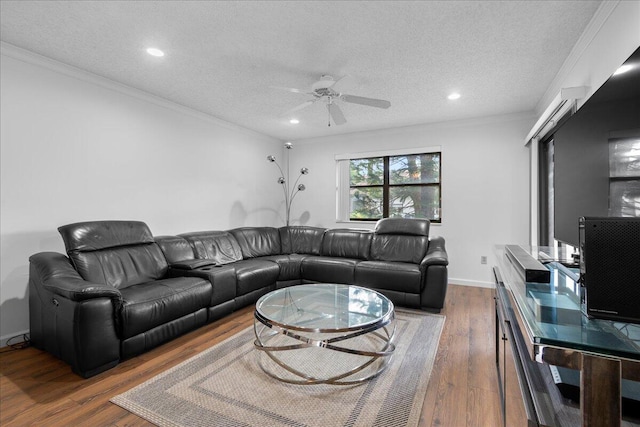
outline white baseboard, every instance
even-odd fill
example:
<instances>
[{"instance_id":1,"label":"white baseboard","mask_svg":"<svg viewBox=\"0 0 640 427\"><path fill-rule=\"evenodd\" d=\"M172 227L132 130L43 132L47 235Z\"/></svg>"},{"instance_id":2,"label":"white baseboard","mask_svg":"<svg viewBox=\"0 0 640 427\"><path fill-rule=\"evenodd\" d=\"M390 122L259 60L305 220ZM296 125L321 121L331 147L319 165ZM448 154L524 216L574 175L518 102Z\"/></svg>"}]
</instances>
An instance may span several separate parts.
<instances>
[{"instance_id":1,"label":"white baseboard","mask_svg":"<svg viewBox=\"0 0 640 427\"><path fill-rule=\"evenodd\" d=\"M451 284L456 285L469 286L487 288L495 288L495 284L493 282L475 281L468 280L464 279L460 279L450 278L448 282Z\"/></svg>"},{"instance_id":2,"label":"white baseboard","mask_svg":"<svg viewBox=\"0 0 640 427\"><path fill-rule=\"evenodd\" d=\"M0 348L6 347L7 345L7 341L13 337L17 337L13 342L12 340L12 344L17 343L23 341L22 336L25 334L29 334L30 332L29 330L25 330L23 331L18 331L7 335L1 336L0 337Z\"/></svg>"}]
</instances>

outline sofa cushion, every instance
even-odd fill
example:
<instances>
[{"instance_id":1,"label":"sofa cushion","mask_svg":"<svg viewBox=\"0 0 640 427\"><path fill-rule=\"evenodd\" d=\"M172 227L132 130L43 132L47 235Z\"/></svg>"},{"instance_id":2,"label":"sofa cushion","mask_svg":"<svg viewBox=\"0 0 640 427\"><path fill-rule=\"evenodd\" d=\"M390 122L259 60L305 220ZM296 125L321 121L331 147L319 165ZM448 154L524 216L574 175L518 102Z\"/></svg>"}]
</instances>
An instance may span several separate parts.
<instances>
[{"instance_id":1,"label":"sofa cushion","mask_svg":"<svg viewBox=\"0 0 640 427\"><path fill-rule=\"evenodd\" d=\"M133 285L121 290L123 300L120 312L121 339L126 339L171 321L209 306L212 289L208 281L197 277L178 277Z\"/></svg>"},{"instance_id":2,"label":"sofa cushion","mask_svg":"<svg viewBox=\"0 0 640 427\"><path fill-rule=\"evenodd\" d=\"M369 259L379 261L386 261L401 262L419 264L425 256L429 242L428 237L430 221L425 219L386 218L377 222L371 244Z\"/></svg>"},{"instance_id":3,"label":"sofa cushion","mask_svg":"<svg viewBox=\"0 0 640 427\"><path fill-rule=\"evenodd\" d=\"M167 270L167 261L148 228L143 222L135 221L95 221L71 224L59 227L59 231L64 241L68 255L79 274L87 281L121 288L163 278Z\"/></svg>"},{"instance_id":4,"label":"sofa cushion","mask_svg":"<svg viewBox=\"0 0 640 427\"><path fill-rule=\"evenodd\" d=\"M369 252L371 242L372 232L369 230L345 229L332 229L325 231L323 239L321 253L323 256L358 259L367 259Z\"/></svg>"},{"instance_id":5,"label":"sofa cushion","mask_svg":"<svg viewBox=\"0 0 640 427\"><path fill-rule=\"evenodd\" d=\"M193 260L195 258L193 250L189 242L185 239L179 236L156 236L155 240L163 252L168 263L173 264L189 260Z\"/></svg>"},{"instance_id":6,"label":"sofa cushion","mask_svg":"<svg viewBox=\"0 0 640 427\"><path fill-rule=\"evenodd\" d=\"M152 234L148 227L144 222L136 221L93 221L89 222L81 222L62 226L57 229L61 235L65 245L67 253L74 251L81 252L98 250L116 247L143 244L154 243L154 239Z\"/></svg>"},{"instance_id":7,"label":"sofa cushion","mask_svg":"<svg viewBox=\"0 0 640 427\"><path fill-rule=\"evenodd\" d=\"M242 252L235 238L228 231L207 231L203 232L196 232L181 234L180 236L189 242L194 252L196 258L201 259L209 259L218 264L225 264L241 260L242 258Z\"/></svg>"},{"instance_id":8,"label":"sofa cushion","mask_svg":"<svg viewBox=\"0 0 640 427\"><path fill-rule=\"evenodd\" d=\"M279 228L282 249L282 253L287 254L307 254L320 255L325 228L302 226L287 226Z\"/></svg>"},{"instance_id":9,"label":"sofa cushion","mask_svg":"<svg viewBox=\"0 0 640 427\"><path fill-rule=\"evenodd\" d=\"M87 252L73 252L68 255L79 274L87 281L112 286L119 289L159 279L165 276L168 266L165 258L159 247L155 243L135 246L123 247Z\"/></svg>"},{"instance_id":10,"label":"sofa cushion","mask_svg":"<svg viewBox=\"0 0 640 427\"><path fill-rule=\"evenodd\" d=\"M390 218L384 218L377 222L374 232L379 235L384 234L408 235L429 237L430 220L426 219Z\"/></svg>"},{"instance_id":11,"label":"sofa cushion","mask_svg":"<svg viewBox=\"0 0 640 427\"><path fill-rule=\"evenodd\" d=\"M302 261L307 255L296 254L294 253L289 255L286 254L261 257L260 260L268 260L276 263L279 267L279 274L277 280L280 281L284 281L297 280L301 278L301 265Z\"/></svg>"},{"instance_id":12,"label":"sofa cushion","mask_svg":"<svg viewBox=\"0 0 640 427\"><path fill-rule=\"evenodd\" d=\"M236 239L241 249L243 258L246 259L271 255L277 255L282 253L281 248L280 234L277 228L269 227L244 227L230 230L230 232Z\"/></svg>"},{"instance_id":13,"label":"sofa cushion","mask_svg":"<svg viewBox=\"0 0 640 427\"><path fill-rule=\"evenodd\" d=\"M423 282L421 271L418 264L395 262L373 261L362 261L357 264L355 268L355 284L360 286L378 289L390 290L408 293L420 294Z\"/></svg>"},{"instance_id":14,"label":"sofa cushion","mask_svg":"<svg viewBox=\"0 0 640 427\"><path fill-rule=\"evenodd\" d=\"M353 284L355 280L355 267L361 260L335 257L313 256L308 256L302 260L301 271L301 278L306 281L317 282L345 284Z\"/></svg>"},{"instance_id":15,"label":"sofa cushion","mask_svg":"<svg viewBox=\"0 0 640 427\"><path fill-rule=\"evenodd\" d=\"M236 297L241 296L249 293L253 291L271 286L275 286L279 273L279 267L277 263L271 261L259 259L241 260L233 264L236 272Z\"/></svg>"},{"instance_id":16,"label":"sofa cushion","mask_svg":"<svg viewBox=\"0 0 640 427\"><path fill-rule=\"evenodd\" d=\"M380 261L401 262L419 264L426 254L428 243L428 237L422 236L394 235L374 235L371 244L370 259Z\"/></svg>"}]
</instances>

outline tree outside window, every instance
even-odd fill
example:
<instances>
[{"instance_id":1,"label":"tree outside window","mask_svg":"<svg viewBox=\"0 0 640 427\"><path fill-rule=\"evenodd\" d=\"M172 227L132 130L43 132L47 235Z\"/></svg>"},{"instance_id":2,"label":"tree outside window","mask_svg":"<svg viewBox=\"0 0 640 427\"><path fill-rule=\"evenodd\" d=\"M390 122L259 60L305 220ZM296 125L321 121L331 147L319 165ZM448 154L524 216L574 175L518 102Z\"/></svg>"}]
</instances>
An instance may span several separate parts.
<instances>
[{"instance_id":1,"label":"tree outside window","mask_svg":"<svg viewBox=\"0 0 640 427\"><path fill-rule=\"evenodd\" d=\"M441 153L430 153L376 157L350 160L350 220L375 220L388 217L417 218L427 218L434 222L441 222L441 198L440 175Z\"/></svg>"}]
</instances>

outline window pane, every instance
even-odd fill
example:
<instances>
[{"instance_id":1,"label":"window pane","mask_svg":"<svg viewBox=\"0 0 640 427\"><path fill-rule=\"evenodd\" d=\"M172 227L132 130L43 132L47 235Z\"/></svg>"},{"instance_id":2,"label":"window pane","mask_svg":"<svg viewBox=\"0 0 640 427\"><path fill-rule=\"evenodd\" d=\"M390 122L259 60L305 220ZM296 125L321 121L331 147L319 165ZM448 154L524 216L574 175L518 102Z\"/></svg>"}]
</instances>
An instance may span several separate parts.
<instances>
[{"instance_id":1,"label":"window pane","mask_svg":"<svg viewBox=\"0 0 640 427\"><path fill-rule=\"evenodd\" d=\"M426 218L432 220L440 220L440 198L438 186L398 186L390 188L390 194L389 217L416 218Z\"/></svg>"},{"instance_id":2,"label":"window pane","mask_svg":"<svg viewBox=\"0 0 640 427\"><path fill-rule=\"evenodd\" d=\"M640 177L640 138L633 138L610 139L609 150L610 177Z\"/></svg>"},{"instance_id":3,"label":"window pane","mask_svg":"<svg viewBox=\"0 0 640 427\"><path fill-rule=\"evenodd\" d=\"M381 187L367 187L363 188L350 188L350 219L377 219L382 218L383 212L383 191Z\"/></svg>"},{"instance_id":4,"label":"window pane","mask_svg":"<svg viewBox=\"0 0 640 427\"><path fill-rule=\"evenodd\" d=\"M390 184L405 184L412 183L416 184L423 183L438 183L440 175L440 153L431 153L429 154L406 155L398 156L392 156L389 158L390 178Z\"/></svg>"},{"instance_id":5,"label":"window pane","mask_svg":"<svg viewBox=\"0 0 640 427\"><path fill-rule=\"evenodd\" d=\"M640 216L640 180L622 180L618 181L610 181L609 214L609 216L616 216L635 217Z\"/></svg>"},{"instance_id":6,"label":"window pane","mask_svg":"<svg viewBox=\"0 0 640 427\"><path fill-rule=\"evenodd\" d=\"M369 185L382 185L384 180L384 165L383 158L377 158L355 159L350 160L350 186Z\"/></svg>"}]
</instances>

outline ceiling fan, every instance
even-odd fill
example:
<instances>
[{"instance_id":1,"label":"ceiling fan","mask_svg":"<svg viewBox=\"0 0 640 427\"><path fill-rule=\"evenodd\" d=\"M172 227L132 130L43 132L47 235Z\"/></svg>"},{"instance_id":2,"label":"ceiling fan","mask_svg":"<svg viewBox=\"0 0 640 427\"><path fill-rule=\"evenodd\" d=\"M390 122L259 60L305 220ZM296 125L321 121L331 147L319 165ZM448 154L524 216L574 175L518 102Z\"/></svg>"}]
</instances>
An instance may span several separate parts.
<instances>
[{"instance_id":1,"label":"ceiling fan","mask_svg":"<svg viewBox=\"0 0 640 427\"><path fill-rule=\"evenodd\" d=\"M336 125L341 125L347 122L342 111L337 103L339 101L386 109L391 105L389 101L352 95L344 94L336 91L333 87L346 76L336 80L330 75L322 75L319 81L312 84L310 91L292 88L273 86L273 88L285 90L295 93L307 94L313 96L313 98L283 113L283 116L289 115L294 112L301 110L319 101L326 103L329 118L327 126L331 126L331 118Z\"/></svg>"}]
</instances>

